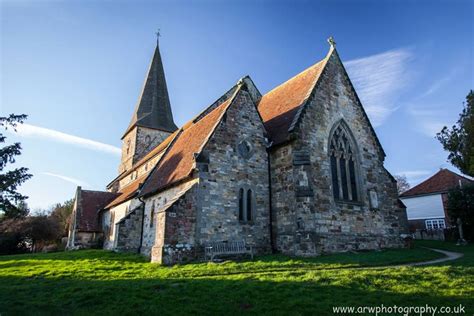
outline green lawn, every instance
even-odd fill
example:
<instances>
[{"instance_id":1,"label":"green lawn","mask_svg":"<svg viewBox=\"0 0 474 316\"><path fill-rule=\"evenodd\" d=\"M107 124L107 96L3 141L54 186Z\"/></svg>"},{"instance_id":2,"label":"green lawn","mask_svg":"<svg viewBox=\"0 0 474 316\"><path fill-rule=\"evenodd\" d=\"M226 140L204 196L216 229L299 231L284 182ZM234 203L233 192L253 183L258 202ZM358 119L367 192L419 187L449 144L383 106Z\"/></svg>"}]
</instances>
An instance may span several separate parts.
<instances>
[{"instance_id":1,"label":"green lawn","mask_svg":"<svg viewBox=\"0 0 474 316\"><path fill-rule=\"evenodd\" d=\"M332 306L387 306L395 304L402 306L451 306L464 305L469 316L474 313L474 246L458 247L449 243L435 242L418 242L415 249L388 250L377 252L353 253L323 256L311 259L291 258L279 255L258 257L253 261L216 263L201 263L170 267L164 267L149 263L138 255L120 254L99 250L93 250L59 253L6 256L0 257L0 315L23 314L141 314L147 313L176 315L183 314L293 314L332 315ZM465 253L464 257L457 261L428 267L397 267L374 269L368 267L434 259L441 255L420 247L420 245L441 248Z\"/></svg>"}]
</instances>

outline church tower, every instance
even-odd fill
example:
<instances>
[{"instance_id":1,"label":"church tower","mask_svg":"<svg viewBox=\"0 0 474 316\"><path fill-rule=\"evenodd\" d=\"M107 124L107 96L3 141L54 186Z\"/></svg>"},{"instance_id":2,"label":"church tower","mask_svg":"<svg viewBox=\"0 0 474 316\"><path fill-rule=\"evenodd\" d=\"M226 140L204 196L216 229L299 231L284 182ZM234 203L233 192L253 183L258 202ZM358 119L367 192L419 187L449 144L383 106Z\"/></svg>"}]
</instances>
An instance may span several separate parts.
<instances>
[{"instance_id":1,"label":"church tower","mask_svg":"<svg viewBox=\"0 0 474 316\"><path fill-rule=\"evenodd\" d=\"M159 48L158 41L144 84L130 123L122 138L122 156L119 168L119 174L131 169L133 165L158 145L172 133L177 129L173 119L163 66Z\"/></svg>"}]
</instances>

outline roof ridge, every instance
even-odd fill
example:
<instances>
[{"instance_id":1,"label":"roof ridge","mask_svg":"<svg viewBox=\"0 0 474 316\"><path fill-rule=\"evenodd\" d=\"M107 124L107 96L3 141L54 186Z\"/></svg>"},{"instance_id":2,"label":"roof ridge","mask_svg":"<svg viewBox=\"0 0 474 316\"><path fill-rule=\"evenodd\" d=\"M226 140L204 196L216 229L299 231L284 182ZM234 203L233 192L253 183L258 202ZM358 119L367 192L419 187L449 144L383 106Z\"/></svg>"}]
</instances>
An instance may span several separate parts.
<instances>
[{"instance_id":1,"label":"roof ridge","mask_svg":"<svg viewBox=\"0 0 474 316\"><path fill-rule=\"evenodd\" d=\"M454 178L450 179L456 179L459 181L463 180L472 183L474 182L474 180L472 180L446 168L442 168L432 175L408 190L402 193L399 197L408 197L422 195L432 194L445 192L449 190L449 187L436 185L436 179L438 178L443 180L449 184L449 178L441 176L444 174ZM420 190L422 192L416 192ZM458 185L457 183L454 185Z\"/></svg>"},{"instance_id":2,"label":"roof ridge","mask_svg":"<svg viewBox=\"0 0 474 316\"><path fill-rule=\"evenodd\" d=\"M296 125L298 119L302 114L296 112L302 112L304 108L302 105L306 104L313 93L329 60L335 51L333 47L330 47L325 56L325 57L295 75L263 95L258 104L258 109L263 119L265 127L274 146L287 141L290 133Z\"/></svg>"},{"instance_id":3,"label":"roof ridge","mask_svg":"<svg viewBox=\"0 0 474 316\"><path fill-rule=\"evenodd\" d=\"M83 189L81 187L81 191L84 192L90 192L105 193L116 194L116 193L108 191L93 190Z\"/></svg>"},{"instance_id":4,"label":"roof ridge","mask_svg":"<svg viewBox=\"0 0 474 316\"><path fill-rule=\"evenodd\" d=\"M237 84L237 88L234 92L232 96L215 108L208 113L201 119L195 122L192 120L190 121L181 128L179 133L167 149L163 155L160 160L154 167L149 174L141 187L138 191L138 196L143 196L147 195L152 194L165 189L176 182L176 181L172 181L164 186L156 188L143 192L141 191L147 187L148 183L153 176L162 166L163 160L164 162L171 150L173 150L173 147L180 138L184 131L188 131L194 127L205 117L213 113L219 109L223 106L225 107L216 119L215 122L209 130L209 132L204 138L197 151L192 154L200 153L214 132L216 128L221 121L227 110L235 99L239 91L241 90L242 84ZM184 178L176 180L182 180L189 176L192 171L196 168L196 164L195 157L192 157L193 161L190 169Z\"/></svg>"},{"instance_id":5,"label":"roof ridge","mask_svg":"<svg viewBox=\"0 0 474 316\"><path fill-rule=\"evenodd\" d=\"M202 111L186 122L175 131L171 134L162 142L156 146L146 155L136 163L128 170L119 175L110 182L106 187L111 187L112 184L118 180L122 179L136 170L136 169L152 159L164 151L164 152L153 168L150 169L148 176L152 173L154 169L160 162L164 158L166 154L167 149L171 146L182 131L188 128L198 122L217 108L225 102L229 100L233 95L222 100L219 105L209 111L209 110L212 106L214 106L224 97L234 89L238 88L240 81L248 76L242 78L228 90L218 98L210 105L202 110ZM161 145L165 143L169 138L171 138L166 146L162 149L148 157L151 153ZM143 182L146 183L147 179Z\"/></svg>"},{"instance_id":6,"label":"roof ridge","mask_svg":"<svg viewBox=\"0 0 474 316\"><path fill-rule=\"evenodd\" d=\"M148 162L165 150L169 145L177 134L178 130L176 130L176 131L172 133L164 140L156 146L148 153L138 161L134 164L133 164L131 169L125 171L120 174L108 183L106 187L107 188L111 187L113 183L124 178L128 175L135 171L144 164ZM160 150L155 153L153 152L156 150L163 144L165 144L170 137L168 144L163 146L162 150Z\"/></svg>"},{"instance_id":7,"label":"roof ridge","mask_svg":"<svg viewBox=\"0 0 474 316\"><path fill-rule=\"evenodd\" d=\"M245 84L241 78L236 85L236 89L233 94L232 97L225 101L229 103L226 105L226 109L223 110L220 116L216 121L209 134L206 138L206 140L199 149L199 154L205 146L218 125L221 121L227 110L234 101L239 91L241 91L243 86ZM196 161L194 161L194 166L195 168ZM214 111L216 109L213 109L210 113Z\"/></svg>"},{"instance_id":8,"label":"roof ridge","mask_svg":"<svg viewBox=\"0 0 474 316\"><path fill-rule=\"evenodd\" d=\"M272 89L266 93L265 94L265 95L269 94L273 92L282 86L291 81L302 74L310 70L318 65L323 62L327 62L332 53L335 49L332 45L330 48L328 52L324 58L311 65L293 76L277 86ZM314 79L316 80L315 81L313 86L313 88L316 83L319 77ZM310 94L310 92L307 97L308 98Z\"/></svg>"},{"instance_id":9,"label":"roof ridge","mask_svg":"<svg viewBox=\"0 0 474 316\"><path fill-rule=\"evenodd\" d=\"M321 67L322 69L314 79L314 81L306 96L303 101L296 113L291 124L290 125L288 130L289 132L293 131L297 124L305 106L313 93L315 91L317 84L322 76L323 73L327 65L327 63L335 50L335 46L331 45L326 57L314 65L314 66L318 65L322 63Z\"/></svg>"}]
</instances>

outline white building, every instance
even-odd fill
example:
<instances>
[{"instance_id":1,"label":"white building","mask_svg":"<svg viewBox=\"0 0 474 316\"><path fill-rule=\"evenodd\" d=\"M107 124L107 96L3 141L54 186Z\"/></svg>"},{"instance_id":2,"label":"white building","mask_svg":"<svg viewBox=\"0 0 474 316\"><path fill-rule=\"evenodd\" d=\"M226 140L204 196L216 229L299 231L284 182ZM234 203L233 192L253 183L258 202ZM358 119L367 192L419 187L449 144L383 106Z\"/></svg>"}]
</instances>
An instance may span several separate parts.
<instances>
[{"instance_id":1,"label":"white building","mask_svg":"<svg viewBox=\"0 0 474 316\"><path fill-rule=\"evenodd\" d=\"M408 219L411 233L417 230L433 230L442 229L451 226L447 212L447 194L450 189L457 187L474 183L474 181L457 174L447 169L441 169L436 174L416 186L401 194L400 198L406 206Z\"/></svg>"}]
</instances>

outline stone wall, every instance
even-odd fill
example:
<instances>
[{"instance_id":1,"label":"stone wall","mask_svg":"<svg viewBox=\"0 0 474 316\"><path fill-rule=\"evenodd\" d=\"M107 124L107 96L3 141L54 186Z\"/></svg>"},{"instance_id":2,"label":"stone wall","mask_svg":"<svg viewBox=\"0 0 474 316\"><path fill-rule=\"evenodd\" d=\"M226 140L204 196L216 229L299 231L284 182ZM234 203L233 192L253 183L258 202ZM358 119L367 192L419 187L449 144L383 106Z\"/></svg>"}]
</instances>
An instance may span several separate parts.
<instances>
[{"instance_id":1,"label":"stone wall","mask_svg":"<svg viewBox=\"0 0 474 316\"><path fill-rule=\"evenodd\" d=\"M147 254L154 235L154 242L151 252L152 261L167 264L189 261L203 256L204 246L211 241L244 240L253 246L257 253L265 253L270 251L269 187L268 180L268 158L266 149L267 141L264 134L264 127L248 92L242 91L238 95L196 160L196 178L191 187L186 183L158 194L146 200L144 239L142 253ZM239 220L239 192L240 188L252 191L250 202L252 211L250 220ZM154 219L156 223L154 231L150 229L151 208L155 209Z\"/></svg>"},{"instance_id":2,"label":"stone wall","mask_svg":"<svg viewBox=\"0 0 474 316\"><path fill-rule=\"evenodd\" d=\"M293 153L291 144L272 148L270 156L271 175L272 205L273 245L278 250L287 253L292 253L294 245L296 218L296 208L294 207L296 203L296 197L294 189L294 177L292 161Z\"/></svg>"},{"instance_id":3,"label":"stone wall","mask_svg":"<svg viewBox=\"0 0 474 316\"><path fill-rule=\"evenodd\" d=\"M267 143L264 128L255 106L252 101L250 94L245 91L240 91L198 158L199 177L197 227L197 242L202 246L211 241L245 240L248 244L252 244L259 253L268 252L270 248L269 188L268 181L268 164L266 147ZM239 221L239 192L241 188L252 191L251 201L253 210L251 221Z\"/></svg>"},{"instance_id":4,"label":"stone wall","mask_svg":"<svg viewBox=\"0 0 474 316\"><path fill-rule=\"evenodd\" d=\"M100 246L103 239L103 234L99 232L80 231L77 226L82 214L83 207L82 202L83 200L82 195L82 191L81 187L77 187L76 193L72 212L71 217L72 220L69 226L68 234L68 238L67 242L66 249L70 250L79 249L96 248Z\"/></svg>"},{"instance_id":5,"label":"stone wall","mask_svg":"<svg viewBox=\"0 0 474 316\"><path fill-rule=\"evenodd\" d=\"M133 164L133 158L135 151L136 142L137 134L137 128L134 128L123 138L122 143L122 147L121 162L119 166L119 174L131 169Z\"/></svg>"},{"instance_id":6,"label":"stone wall","mask_svg":"<svg viewBox=\"0 0 474 316\"><path fill-rule=\"evenodd\" d=\"M155 129L148 128L144 127L138 127L135 152L133 160L135 164L137 162L153 149L164 141L171 133Z\"/></svg>"},{"instance_id":7,"label":"stone wall","mask_svg":"<svg viewBox=\"0 0 474 316\"><path fill-rule=\"evenodd\" d=\"M129 184L138 178L142 176L150 173L151 171L159 161L163 155L164 151L160 153L153 157L151 157L148 161L141 163L138 166L134 166L134 170L125 174L115 182L119 185L116 185L116 190L118 191L122 189Z\"/></svg>"},{"instance_id":8,"label":"stone wall","mask_svg":"<svg viewBox=\"0 0 474 316\"><path fill-rule=\"evenodd\" d=\"M119 174L131 170L134 164L135 164L153 149L164 141L171 133L159 130L143 127L135 127L122 139L122 150L121 163L119 167ZM122 186L127 183L120 185Z\"/></svg>"},{"instance_id":9,"label":"stone wall","mask_svg":"<svg viewBox=\"0 0 474 316\"><path fill-rule=\"evenodd\" d=\"M158 245L164 246L164 231L166 216L165 214L174 202L175 202L193 186L196 184L197 180L192 180L185 183L180 184L145 199L145 212L143 230L143 238L141 250L141 253L146 256L151 256L152 247ZM183 223L184 227L189 224ZM191 192L188 194L196 194Z\"/></svg>"},{"instance_id":10,"label":"stone wall","mask_svg":"<svg viewBox=\"0 0 474 316\"><path fill-rule=\"evenodd\" d=\"M107 212L102 215L105 221L107 217L109 221L108 225L108 231L104 235L104 243L103 247L110 250L115 249L116 245L117 237L117 223L125 217L129 212L141 204L136 198L131 200L127 201L116 206L112 208Z\"/></svg>"},{"instance_id":11,"label":"stone wall","mask_svg":"<svg viewBox=\"0 0 474 316\"><path fill-rule=\"evenodd\" d=\"M165 211L159 212L160 215L158 219L157 230L157 237L156 242L152 249L152 262L156 262L166 264L182 263L197 259L201 256L201 247L197 244L195 239L196 233L196 216L197 212L196 205L197 193L196 186L194 186L172 203Z\"/></svg>"},{"instance_id":12,"label":"stone wall","mask_svg":"<svg viewBox=\"0 0 474 316\"><path fill-rule=\"evenodd\" d=\"M77 230L77 222L80 214L78 214L78 209L82 209L81 200L82 202L81 193L81 189L79 186L76 190L76 194L75 196L73 208L71 216L71 222L69 226L68 233L68 239L66 247L66 249L74 249L75 247L76 236Z\"/></svg>"},{"instance_id":13,"label":"stone wall","mask_svg":"<svg viewBox=\"0 0 474 316\"><path fill-rule=\"evenodd\" d=\"M97 248L101 246L101 241L103 237L103 234L99 232L84 232L80 231L75 233L75 247L69 249L84 249Z\"/></svg>"},{"instance_id":14,"label":"stone wall","mask_svg":"<svg viewBox=\"0 0 474 316\"><path fill-rule=\"evenodd\" d=\"M406 219L406 214L397 203L398 196L395 181L383 166L384 155L372 130L363 109L359 106L357 98L350 86L337 55L333 54L329 60L318 86L302 114L293 136L294 140L271 151L273 209L275 216L275 237L278 249L288 254L301 255L315 255L325 252L334 252L355 249L377 249L385 247L398 247L402 245L399 235L407 228L401 225ZM345 203L337 202L333 198L328 144L331 128L343 119L355 138L358 149L358 173L359 203ZM370 205L369 191L375 192L379 205L376 209Z\"/></svg>"},{"instance_id":15,"label":"stone wall","mask_svg":"<svg viewBox=\"0 0 474 316\"><path fill-rule=\"evenodd\" d=\"M117 234L117 238L115 250L119 251L132 252L138 252L140 247L141 237L142 233L143 213L143 207L139 206L130 212L116 224Z\"/></svg>"}]
</instances>

